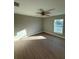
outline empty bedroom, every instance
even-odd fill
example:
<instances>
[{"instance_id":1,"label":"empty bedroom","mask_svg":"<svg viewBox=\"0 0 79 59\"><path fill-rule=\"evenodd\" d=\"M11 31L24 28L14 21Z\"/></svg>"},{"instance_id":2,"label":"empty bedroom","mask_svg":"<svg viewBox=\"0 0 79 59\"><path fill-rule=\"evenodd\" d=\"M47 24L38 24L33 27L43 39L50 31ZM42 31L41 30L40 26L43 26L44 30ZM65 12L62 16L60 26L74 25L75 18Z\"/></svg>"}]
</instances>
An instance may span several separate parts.
<instances>
[{"instance_id":1,"label":"empty bedroom","mask_svg":"<svg viewBox=\"0 0 79 59\"><path fill-rule=\"evenodd\" d=\"M65 0L14 0L14 59L65 59Z\"/></svg>"}]
</instances>

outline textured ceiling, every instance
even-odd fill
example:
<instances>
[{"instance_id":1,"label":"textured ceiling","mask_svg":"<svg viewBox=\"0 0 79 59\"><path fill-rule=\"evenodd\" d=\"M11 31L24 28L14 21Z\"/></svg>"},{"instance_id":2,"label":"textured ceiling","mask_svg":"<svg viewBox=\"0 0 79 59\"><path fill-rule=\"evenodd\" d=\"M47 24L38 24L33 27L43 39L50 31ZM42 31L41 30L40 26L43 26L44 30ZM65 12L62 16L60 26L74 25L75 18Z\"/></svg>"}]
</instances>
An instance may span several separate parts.
<instances>
[{"instance_id":1,"label":"textured ceiling","mask_svg":"<svg viewBox=\"0 0 79 59\"><path fill-rule=\"evenodd\" d=\"M43 8L41 9L48 10L54 8L56 9L50 12L52 13L49 15L53 16L63 14L65 14L65 0L14 0L14 1L19 3L20 4L19 7L14 6L16 7L14 7L14 12L18 14L21 14L30 16L41 17L43 17L42 16L40 15L36 13L40 11L37 9ZM48 17L47 16L43 16L44 17Z\"/></svg>"}]
</instances>

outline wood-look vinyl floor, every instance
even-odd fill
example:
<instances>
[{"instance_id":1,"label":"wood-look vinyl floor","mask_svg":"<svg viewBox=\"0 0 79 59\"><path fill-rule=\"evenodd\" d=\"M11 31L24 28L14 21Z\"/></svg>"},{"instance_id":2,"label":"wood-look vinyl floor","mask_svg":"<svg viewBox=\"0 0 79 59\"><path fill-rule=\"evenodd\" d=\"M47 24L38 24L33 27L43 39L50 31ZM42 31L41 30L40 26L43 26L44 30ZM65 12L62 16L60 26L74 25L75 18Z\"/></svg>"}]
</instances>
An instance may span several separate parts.
<instances>
[{"instance_id":1,"label":"wood-look vinyl floor","mask_svg":"<svg viewBox=\"0 0 79 59\"><path fill-rule=\"evenodd\" d=\"M30 38L24 38L20 40L15 41L14 44L14 59L65 59L65 40L51 35L49 35L45 33L42 33L35 35L35 37L34 36L33 35L34 38L34 39L33 39L29 37ZM39 39L39 37L39 36L42 37L40 36L46 37L42 39L42 38ZM35 39L35 38L36 36L37 38L38 36L38 38Z\"/></svg>"}]
</instances>

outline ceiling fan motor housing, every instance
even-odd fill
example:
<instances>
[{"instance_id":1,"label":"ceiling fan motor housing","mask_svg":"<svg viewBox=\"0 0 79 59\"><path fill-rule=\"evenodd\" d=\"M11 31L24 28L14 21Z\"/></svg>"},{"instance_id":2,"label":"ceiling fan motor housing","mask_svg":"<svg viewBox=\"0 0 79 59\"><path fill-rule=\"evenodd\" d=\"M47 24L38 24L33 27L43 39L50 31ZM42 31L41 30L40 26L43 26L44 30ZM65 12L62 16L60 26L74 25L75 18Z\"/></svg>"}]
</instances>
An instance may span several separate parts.
<instances>
[{"instance_id":1,"label":"ceiling fan motor housing","mask_svg":"<svg viewBox=\"0 0 79 59\"><path fill-rule=\"evenodd\" d=\"M45 12L40 13L43 15L45 15Z\"/></svg>"}]
</instances>

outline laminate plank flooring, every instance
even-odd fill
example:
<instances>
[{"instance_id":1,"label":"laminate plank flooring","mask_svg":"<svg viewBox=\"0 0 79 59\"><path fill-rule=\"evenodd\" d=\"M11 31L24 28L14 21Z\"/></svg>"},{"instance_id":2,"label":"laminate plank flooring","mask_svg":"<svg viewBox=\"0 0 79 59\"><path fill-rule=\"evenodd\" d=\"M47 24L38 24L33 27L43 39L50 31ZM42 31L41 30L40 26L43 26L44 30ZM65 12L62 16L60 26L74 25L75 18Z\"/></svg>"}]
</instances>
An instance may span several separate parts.
<instances>
[{"instance_id":1,"label":"laminate plank flooring","mask_svg":"<svg viewBox=\"0 0 79 59\"><path fill-rule=\"evenodd\" d=\"M30 37L24 38L21 39L14 42L14 59L65 59L65 39L59 38L45 33L41 33Z\"/></svg>"}]
</instances>

